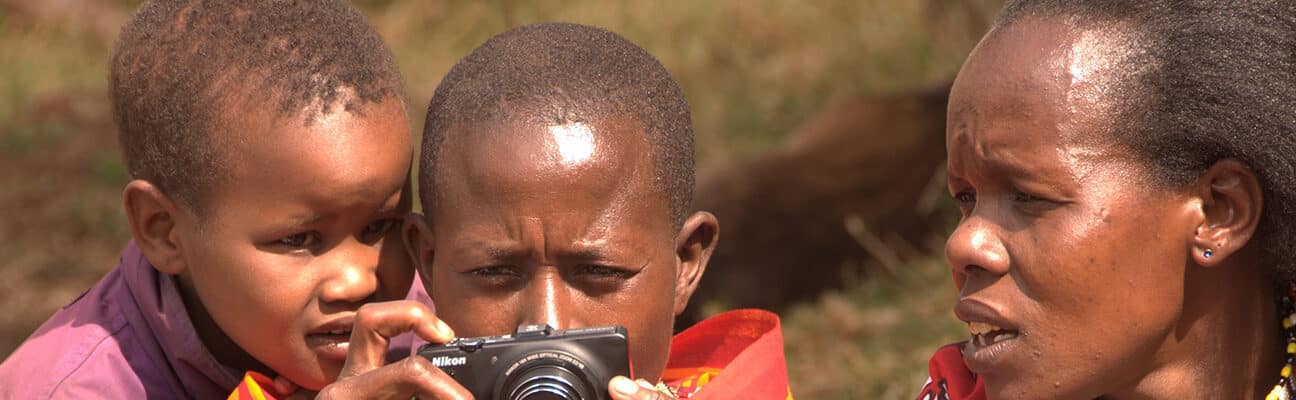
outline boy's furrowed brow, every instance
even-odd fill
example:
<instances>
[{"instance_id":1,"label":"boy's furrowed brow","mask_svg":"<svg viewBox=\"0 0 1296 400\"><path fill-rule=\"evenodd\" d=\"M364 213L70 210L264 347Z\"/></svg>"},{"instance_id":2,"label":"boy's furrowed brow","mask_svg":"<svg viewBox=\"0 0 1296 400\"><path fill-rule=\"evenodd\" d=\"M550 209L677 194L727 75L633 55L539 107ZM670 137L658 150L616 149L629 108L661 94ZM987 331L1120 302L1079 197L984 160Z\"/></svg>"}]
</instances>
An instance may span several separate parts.
<instances>
[{"instance_id":1,"label":"boy's furrowed brow","mask_svg":"<svg viewBox=\"0 0 1296 400\"><path fill-rule=\"evenodd\" d=\"M560 255L565 258L588 260L606 260L612 258L612 254L605 249L593 247L583 247L564 250L560 252Z\"/></svg>"}]
</instances>

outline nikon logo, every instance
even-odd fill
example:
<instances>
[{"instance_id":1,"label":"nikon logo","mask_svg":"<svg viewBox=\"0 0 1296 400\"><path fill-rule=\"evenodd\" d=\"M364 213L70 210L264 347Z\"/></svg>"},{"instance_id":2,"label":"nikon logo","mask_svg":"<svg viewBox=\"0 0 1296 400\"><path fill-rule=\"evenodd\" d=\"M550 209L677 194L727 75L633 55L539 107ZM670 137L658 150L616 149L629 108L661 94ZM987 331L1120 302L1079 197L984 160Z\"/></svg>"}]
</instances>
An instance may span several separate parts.
<instances>
[{"instance_id":1,"label":"nikon logo","mask_svg":"<svg viewBox=\"0 0 1296 400\"><path fill-rule=\"evenodd\" d=\"M466 364L466 357L464 356L455 357L445 356L438 356L431 359L431 361L434 365L438 367L461 366Z\"/></svg>"}]
</instances>

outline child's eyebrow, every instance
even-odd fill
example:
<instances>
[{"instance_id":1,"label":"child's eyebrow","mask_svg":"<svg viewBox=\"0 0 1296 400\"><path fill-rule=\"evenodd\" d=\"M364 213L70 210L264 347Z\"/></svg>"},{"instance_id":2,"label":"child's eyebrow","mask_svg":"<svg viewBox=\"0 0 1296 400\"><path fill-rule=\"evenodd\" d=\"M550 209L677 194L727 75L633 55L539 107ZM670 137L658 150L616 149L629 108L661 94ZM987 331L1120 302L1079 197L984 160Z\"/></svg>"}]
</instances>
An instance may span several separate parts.
<instances>
[{"instance_id":1,"label":"child's eyebrow","mask_svg":"<svg viewBox=\"0 0 1296 400\"><path fill-rule=\"evenodd\" d=\"M314 223L323 219L325 216L321 214L311 214L309 215L303 215L293 216L289 218L290 222L295 225L306 225Z\"/></svg>"}]
</instances>

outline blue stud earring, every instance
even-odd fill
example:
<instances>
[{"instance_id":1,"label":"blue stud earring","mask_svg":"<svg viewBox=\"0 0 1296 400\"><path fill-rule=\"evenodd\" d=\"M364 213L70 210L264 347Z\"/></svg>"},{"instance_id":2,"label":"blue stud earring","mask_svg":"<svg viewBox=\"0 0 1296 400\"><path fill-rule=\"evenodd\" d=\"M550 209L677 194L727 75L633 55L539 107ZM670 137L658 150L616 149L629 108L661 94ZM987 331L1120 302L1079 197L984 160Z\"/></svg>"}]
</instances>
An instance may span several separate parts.
<instances>
[{"instance_id":1,"label":"blue stud earring","mask_svg":"<svg viewBox=\"0 0 1296 400\"><path fill-rule=\"evenodd\" d=\"M1213 254L1212 250L1210 249L1206 249L1203 254L1204 258L1209 259Z\"/></svg>"}]
</instances>

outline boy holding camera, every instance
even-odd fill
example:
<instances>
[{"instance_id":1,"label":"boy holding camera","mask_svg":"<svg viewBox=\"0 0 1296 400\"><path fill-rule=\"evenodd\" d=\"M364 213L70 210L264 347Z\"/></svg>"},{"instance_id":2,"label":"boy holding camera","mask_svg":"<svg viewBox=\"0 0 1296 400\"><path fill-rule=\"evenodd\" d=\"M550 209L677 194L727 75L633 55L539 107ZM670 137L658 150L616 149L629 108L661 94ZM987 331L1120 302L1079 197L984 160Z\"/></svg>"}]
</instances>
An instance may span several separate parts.
<instances>
[{"instance_id":1,"label":"boy holding camera","mask_svg":"<svg viewBox=\"0 0 1296 400\"><path fill-rule=\"evenodd\" d=\"M460 338L507 334L524 325L543 324L559 329L619 325L629 330L629 357L636 382L622 376L611 379L605 390L615 399L790 399L777 316L762 311L742 310L719 315L672 338L674 317L684 310L703 273L718 239L718 220L708 212L690 212L694 176L693 137L689 107L675 81L654 57L620 36L598 28L569 24L539 24L514 29L493 37L462 60L445 76L429 105L418 181L425 214L408 217L402 235L437 309L435 316L426 306L412 302L371 303L360 310L352 336L350 354L339 380L319 393L320 398L463 399L474 395L425 357L413 357L385 366L382 359L389 337L408 330L436 343L436 325L444 320Z\"/></svg>"}]
</instances>

